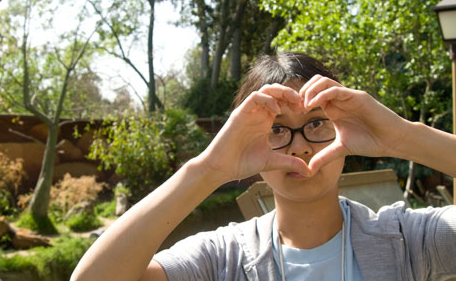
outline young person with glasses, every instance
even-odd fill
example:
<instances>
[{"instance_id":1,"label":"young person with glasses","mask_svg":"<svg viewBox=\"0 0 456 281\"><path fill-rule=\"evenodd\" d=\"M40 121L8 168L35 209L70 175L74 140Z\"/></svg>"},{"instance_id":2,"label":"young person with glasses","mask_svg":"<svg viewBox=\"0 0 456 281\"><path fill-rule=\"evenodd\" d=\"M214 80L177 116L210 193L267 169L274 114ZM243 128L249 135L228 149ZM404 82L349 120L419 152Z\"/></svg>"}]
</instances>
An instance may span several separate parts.
<instances>
[{"instance_id":1,"label":"young person with glasses","mask_svg":"<svg viewBox=\"0 0 456 281\"><path fill-rule=\"evenodd\" d=\"M402 118L378 102L365 92L343 87L326 67L316 60L301 53L285 53L275 56L266 56L260 59L250 71L235 100L236 107L221 130L205 151L187 163L168 180L118 219L92 246L80 261L71 280L295 280L445 280L456 277L456 208L451 207L411 210L398 203L383 209L377 214L360 204L338 196L337 184L347 155L361 155L375 157L395 157L415 161L456 178L456 136ZM193 209L223 183L252 176L259 172L274 192L276 210L263 216L241 223L234 223L213 231L200 233L183 240L168 250L156 253L164 239Z\"/></svg>"}]
</instances>

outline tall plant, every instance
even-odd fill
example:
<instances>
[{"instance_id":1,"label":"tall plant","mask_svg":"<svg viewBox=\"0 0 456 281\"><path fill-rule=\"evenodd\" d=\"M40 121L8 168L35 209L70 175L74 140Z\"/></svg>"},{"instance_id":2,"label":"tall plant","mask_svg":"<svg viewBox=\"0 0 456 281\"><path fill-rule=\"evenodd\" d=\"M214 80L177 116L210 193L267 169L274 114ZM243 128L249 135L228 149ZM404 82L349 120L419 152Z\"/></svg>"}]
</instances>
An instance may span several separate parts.
<instances>
[{"instance_id":1,"label":"tall plant","mask_svg":"<svg viewBox=\"0 0 456 281\"><path fill-rule=\"evenodd\" d=\"M131 190L131 201L136 202L164 181L176 171L182 163L201 152L207 143L207 138L203 131L195 124L196 118L185 111L177 109L168 109L168 110L156 112L151 115L127 115L106 120L102 128L98 130L97 137L91 147L89 158L101 160L101 167L106 169L115 168L116 173L124 177L126 186Z\"/></svg>"}]
</instances>

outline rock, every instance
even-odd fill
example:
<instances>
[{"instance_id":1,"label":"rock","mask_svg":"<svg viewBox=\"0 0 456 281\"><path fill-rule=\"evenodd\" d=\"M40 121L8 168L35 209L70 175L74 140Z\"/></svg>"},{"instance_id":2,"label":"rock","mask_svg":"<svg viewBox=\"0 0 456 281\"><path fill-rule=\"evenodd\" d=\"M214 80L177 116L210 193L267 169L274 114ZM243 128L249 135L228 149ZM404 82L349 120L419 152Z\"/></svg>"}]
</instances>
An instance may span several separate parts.
<instances>
[{"instance_id":1,"label":"rock","mask_svg":"<svg viewBox=\"0 0 456 281\"><path fill-rule=\"evenodd\" d=\"M69 162L63 163L55 166L53 179L54 183L64 178L65 173L69 173L72 177L89 176L95 176L98 180L103 180L103 173L97 169L96 165L90 163L80 162Z\"/></svg>"},{"instance_id":2,"label":"rock","mask_svg":"<svg viewBox=\"0 0 456 281\"><path fill-rule=\"evenodd\" d=\"M37 180L41 168L45 147L44 145L34 142L23 142L21 143L0 143L0 151L6 155L9 159L14 160L19 159L23 159L23 169L27 174L29 178ZM59 158L57 155L55 159L55 164L59 164Z\"/></svg>"},{"instance_id":3,"label":"rock","mask_svg":"<svg viewBox=\"0 0 456 281\"><path fill-rule=\"evenodd\" d=\"M98 230L97 230L93 232L90 233L89 237L92 238L97 238L101 236L105 231L106 230L100 229Z\"/></svg>"},{"instance_id":4,"label":"rock","mask_svg":"<svg viewBox=\"0 0 456 281\"><path fill-rule=\"evenodd\" d=\"M11 242L14 248L19 249L26 249L39 246L51 246L49 242L50 242L49 238L43 237L45 236L38 235L27 229L17 229L13 231Z\"/></svg>"},{"instance_id":5,"label":"rock","mask_svg":"<svg viewBox=\"0 0 456 281\"><path fill-rule=\"evenodd\" d=\"M76 146L80 149L83 155L87 155L88 154L90 150L90 146L92 143L94 139L95 132L94 130L90 130L85 132L84 132L81 137L78 141Z\"/></svg>"},{"instance_id":6,"label":"rock","mask_svg":"<svg viewBox=\"0 0 456 281\"><path fill-rule=\"evenodd\" d=\"M0 217L0 237L2 237L7 234L7 233L11 231L10 225L9 224L5 219L4 217Z\"/></svg>"},{"instance_id":7,"label":"rock","mask_svg":"<svg viewBox=\"0 0 456 281\"><path fill-rule=\"evenodd\" d=\"M66 221L70 216L83 213L92 213L93 211L93 203L89 201L84 201L82 202L77 204L72 207L66 214L64 218Z\"/></svg>"},{"instance_id":8,"label":"rock","mask_svg":"<svg viewBox=\"0 0 456 281\"><path fill-rule=\"evenodd\" d=\"M43 123L40 123L36 125L29 129L28 134L29 135L45 143L47 140L48 130L47 126ZM60 138L61 135L60 128L58 134Z\"/></svg>"},{"instance_id":9,"label":"rock","mask_svg":"<svg viewBox=\"0 0 456 281\"><path fill-rule=\"evenodd\" d=\"M64 139L57 144L57 148L58 154L61 160L67 162L82 160L83 159L83 155L80 149L77 147L71 142L65 139Z\"/></svg>"},{"instance_id":10,"label":"rock","mask_svg":"<svg viewBox=\"0 0 456 281\"><path fill-rule=\"evenodd\" d=\"M127 210L128 204L127 195L123 193L118 193L116 197L116 209L115 214L116 216L120 216L126 212Z\"/></svg>"}]
</instances>

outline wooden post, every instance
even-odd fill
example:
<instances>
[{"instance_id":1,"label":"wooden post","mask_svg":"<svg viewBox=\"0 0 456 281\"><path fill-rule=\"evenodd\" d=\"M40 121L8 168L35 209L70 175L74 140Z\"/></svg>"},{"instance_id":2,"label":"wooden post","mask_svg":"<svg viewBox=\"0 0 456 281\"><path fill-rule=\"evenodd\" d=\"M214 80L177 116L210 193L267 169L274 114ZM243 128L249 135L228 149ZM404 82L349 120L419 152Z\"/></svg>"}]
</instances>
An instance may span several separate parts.
<instances>
[{"instance_id":1,"label":"wooden post","mask_svg":"<svg viewBox=\"0 0 456 281\"><path fill-rule=\"evenodd\" d=\"M452 90L453 118L453 134L456 134L456 43L452 44L450 44L450 57L452 61ZM455 204L456 206L456 178L454 178L453 181L453 204Z\"/></svg>"}]
</instances>

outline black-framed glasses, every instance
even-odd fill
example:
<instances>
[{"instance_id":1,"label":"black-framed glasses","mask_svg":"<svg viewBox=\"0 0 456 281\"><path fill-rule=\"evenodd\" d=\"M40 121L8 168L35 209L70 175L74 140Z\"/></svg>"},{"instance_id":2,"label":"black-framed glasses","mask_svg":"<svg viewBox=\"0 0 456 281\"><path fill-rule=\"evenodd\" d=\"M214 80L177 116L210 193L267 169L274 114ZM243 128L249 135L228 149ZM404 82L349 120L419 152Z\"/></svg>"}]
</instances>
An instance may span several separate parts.
<instances>
[{"instance_id":1,"label":"black-framed glasses","mask_svg":"<svg viewBox=\"0 0 456 281\"><path fill-rule=\"evenodd\" d=\"M300 132L306 141L313 143L322 143L332 141L336 138L336 131L333 123L329 119L325 118L320 118L318 119L314 119L306 123L302 126L298 128L292 128L285 126L280 125L276 125L272 126L269 135L269 141L270 145L273 150L281 149L290 145L296 132Z\"/></svg>"}]
</instances>

